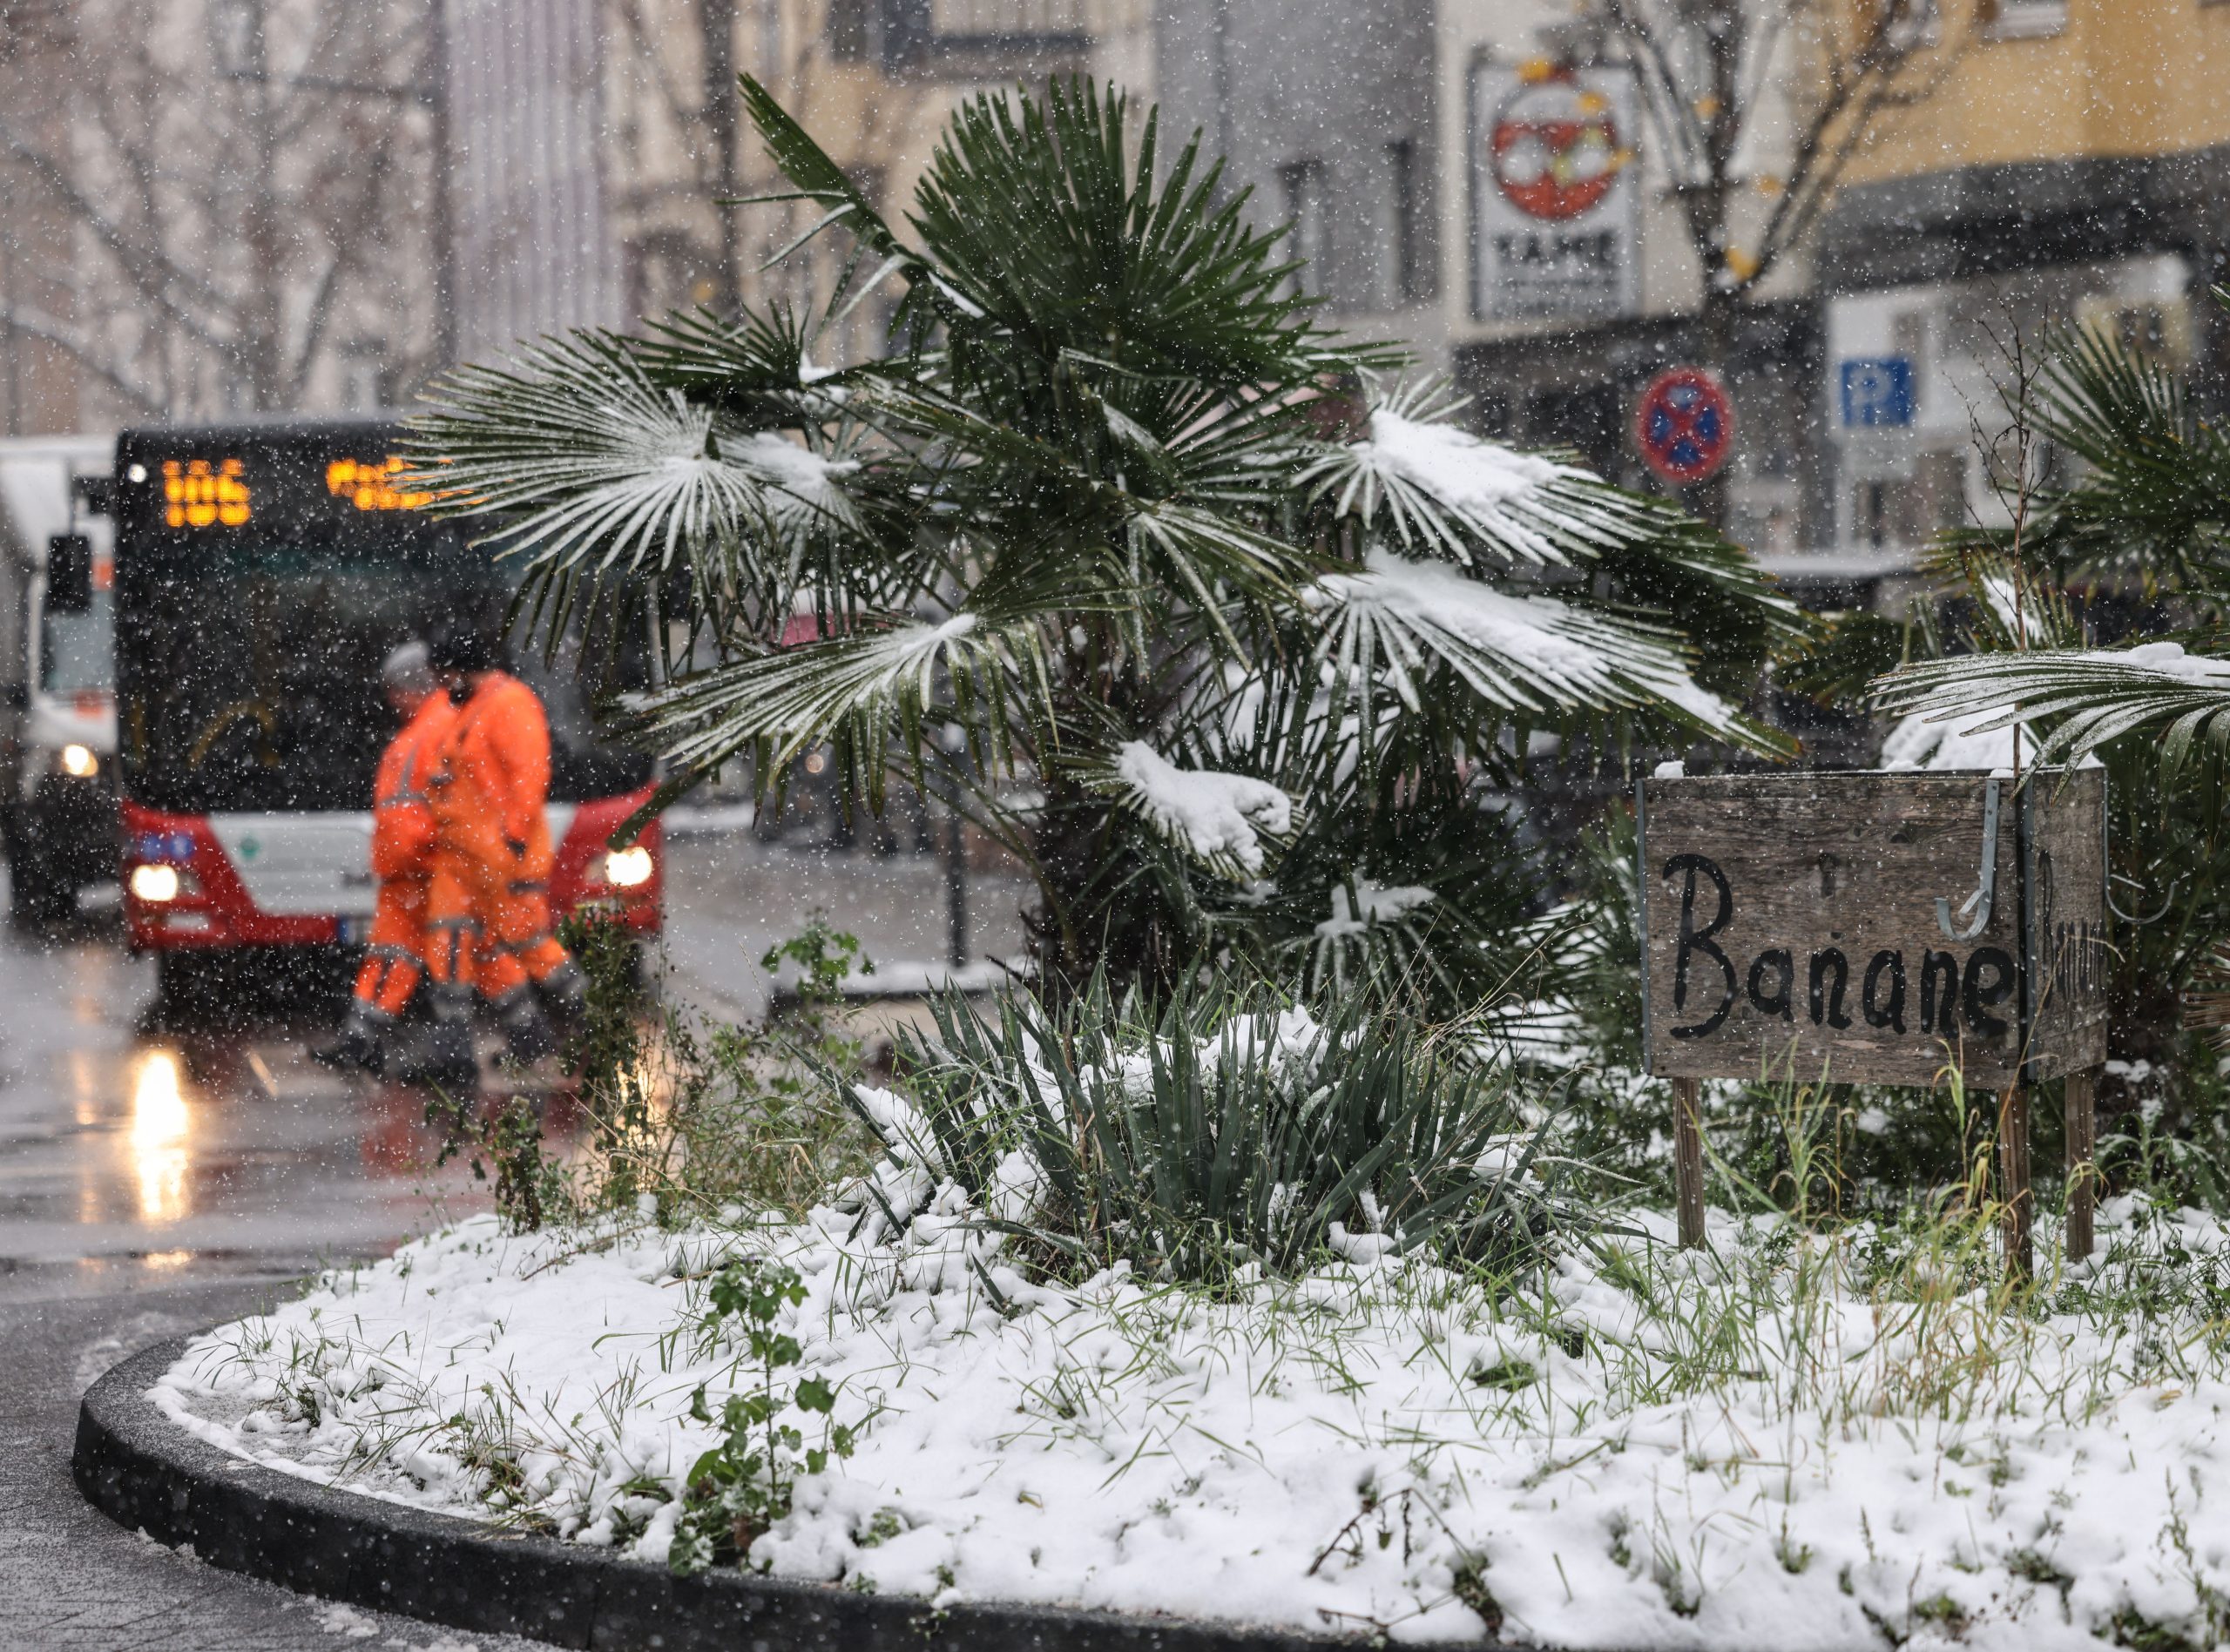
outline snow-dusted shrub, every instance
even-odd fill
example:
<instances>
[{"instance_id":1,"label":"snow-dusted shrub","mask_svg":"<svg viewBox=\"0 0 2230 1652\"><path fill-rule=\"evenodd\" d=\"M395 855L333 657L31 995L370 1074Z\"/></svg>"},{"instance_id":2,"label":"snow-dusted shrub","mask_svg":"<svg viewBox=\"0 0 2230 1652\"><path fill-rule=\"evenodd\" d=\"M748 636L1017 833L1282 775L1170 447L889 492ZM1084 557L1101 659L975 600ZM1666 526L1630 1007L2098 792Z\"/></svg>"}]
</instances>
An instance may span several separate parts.
<instances>
[{"instance_id":1,"label":"snow-dusted shrub","mask_svg":"<svg viewBox=\"0 0 2230 1652\"><path fill-rule=\"evenodd\" d=\"M1055 1004L1010 997L989 1021L956 999L937 1003L934 1038L902 1037L900 1062L909 1098L851 1088L853 1103L894 1153L931 1177L957 1183L995 1229L1013 1234L1052 1273L1081 1278L1121 1261L1157 1276L1213 1282L1251 1264L1277 1273L1301 1270L1332 1251L1355 1260L1422 1246L1442 1256L1504 1258L1531 1247L1562 1218L1546 1177L1553 1166L1506 1070L1452 1058L1461 1039L1437 1039L1354 996L1322 1021L1266 988L1178 990L1154 1009L1112 996L1104 982Z\"/></svg>"}]
</instances>

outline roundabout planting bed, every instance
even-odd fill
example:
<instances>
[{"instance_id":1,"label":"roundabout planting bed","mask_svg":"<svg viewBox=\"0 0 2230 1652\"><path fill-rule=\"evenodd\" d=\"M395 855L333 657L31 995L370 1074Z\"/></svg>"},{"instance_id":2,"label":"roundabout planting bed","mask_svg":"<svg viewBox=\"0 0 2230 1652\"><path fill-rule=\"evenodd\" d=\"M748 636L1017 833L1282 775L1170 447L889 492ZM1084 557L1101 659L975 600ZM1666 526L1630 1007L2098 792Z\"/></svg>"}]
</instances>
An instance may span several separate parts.
<instances>
[{"instance_id":1,"label":"roundabout planting bed","mask_svg":"<svg viewBox=\"0 0 2230 1652\"><path fill-rule=\"evenodd\" d=\"M1497 1280L1400 1253L1378 1236L1342 1235L1348 1254L1284 1278L1237 1276L1213 1289L1145 1281L1122 1267L1061 1287L1010 1265L956 1183L887 1162L876 1223L831 1204L797 1225L665 1231L646 1219L521 1237L474 1219L368 1268L330 1275L299 1303L204 1336L138 1378L172 1426L242 1462L402 1507L485 1520L492 1554L575 1554L636 1592L735 1588L890 1623L1034 1607L1160 1615L1265 1632L1596 1647L2208 1646L2222 1635L2230 1547L2222 1511L2227 1379L2220 1318L2186 1312L2168 1286L2216 1278L2225 1235L2210 1219L2108 1205L2105 1257L2028 1315L1958 1282L1966 1260L1930 1236L1850 1229L1830 1239L1782 1221L1716 1227L1711 1256L1615 1237ZM663 1572L731 1396L767 1395L792 1487L734 1568L674 1581ZM795 1359L739 1358L753 1318L709 1307L714 1286L795 1276L767 1324ZM837 1426L857 1431L850 1456L805 1461Z\"/></svg>"},{"instance_id":2,"label":"roundabout planting bed","mask_svg":"<svg viewBox=\"0 0 2230 1652\"><path fill-rule=\"evenodd\" d=\"M72 1469L87 1499L125 1526L214 1564L311 1594L475 1631L530 1635L561 1646L690 1652L747 1644L808 1652L882 1652L951 1634L982 1652L1143 1649L1154 1652L1308 1652L1324 1642L1271 1635L1235 1635L1210 1625L1137 1622L1104 1615L980 1606L938 1614L902 1598L870 1596L727 1572L688 1578L592 1549L400 1506L245 1463L178 1430L152 1404L145 1391L172 1365L189 1338L159 1344L115 1367L88 1392L82 1406Z\"/></svg>"}]
</instances>

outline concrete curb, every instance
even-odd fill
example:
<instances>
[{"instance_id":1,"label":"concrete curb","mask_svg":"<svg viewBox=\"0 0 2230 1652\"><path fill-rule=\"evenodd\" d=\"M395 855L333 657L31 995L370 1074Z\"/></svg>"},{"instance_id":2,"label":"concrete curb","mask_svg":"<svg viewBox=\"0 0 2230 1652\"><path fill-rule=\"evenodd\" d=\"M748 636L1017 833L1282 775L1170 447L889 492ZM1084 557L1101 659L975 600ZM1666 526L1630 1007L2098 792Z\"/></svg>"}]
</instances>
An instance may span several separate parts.
<instances>
[{"instance_id":1,"label":"concrete curb","mask_svg":"<svg viewBox=\"0 0 2230 1652\"><path fill-rule=\"evenodd\" d=\"M190 1340L182 1337L150 1348L111 1369L83 1397L72 1461L74 1480L89 1502L119 1523L173 1547L190 1543L199 1560L301 1592L473 1632L519 1634L571 1648L698 1652L916 1652L938 1639L975 1652L1326 1652L1356 1642L1103 1613L969 1602L939 1612L918 1598L868 1595L726 1571L679 1579L660 1568L531 1534L510 1533L328 1487L233 1458L172 1425L145 1396Z\"/></svg>"}]
</instances>

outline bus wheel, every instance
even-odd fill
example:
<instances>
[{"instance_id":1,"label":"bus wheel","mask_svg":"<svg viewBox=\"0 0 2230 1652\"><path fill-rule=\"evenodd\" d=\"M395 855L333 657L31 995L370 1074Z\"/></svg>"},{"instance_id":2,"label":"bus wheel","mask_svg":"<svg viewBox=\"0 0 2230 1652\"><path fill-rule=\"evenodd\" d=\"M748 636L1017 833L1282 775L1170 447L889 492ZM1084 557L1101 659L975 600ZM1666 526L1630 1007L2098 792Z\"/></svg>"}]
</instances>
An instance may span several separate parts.
<instances>
[{"instance_id":1,"label":"bus wheel","mask_svg":"<svg viewBox=\"0 0 2230 1652\"><path fill-rule=\"evenodd\" d=\"M166 1010L185 1010L196 1007L206 995L208 978L206 961L193 952L165 951L156 954L158 996Z\"/></svg>"},{"instance_id":2,"label":"bus wheel","mask_svg":"<svg viewBox=\"0 0 2230 1652\"><path fill-rule=\"evenodd\" d=\"M57 878L33 834L24 830L15 833L10 869L10 916L18 926L38 927L60 921L71 916L75 906L75 889Z\"/></svg>"}]
</instances>

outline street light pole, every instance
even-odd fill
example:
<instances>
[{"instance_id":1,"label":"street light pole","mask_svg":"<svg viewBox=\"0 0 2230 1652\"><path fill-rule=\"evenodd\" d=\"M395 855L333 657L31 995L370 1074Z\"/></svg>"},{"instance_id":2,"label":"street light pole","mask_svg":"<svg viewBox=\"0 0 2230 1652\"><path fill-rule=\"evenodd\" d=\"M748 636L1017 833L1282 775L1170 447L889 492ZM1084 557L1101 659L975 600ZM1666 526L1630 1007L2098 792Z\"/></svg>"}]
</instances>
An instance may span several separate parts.
<instances>
[{"instance_id":1,"label":"street light pole","mask_svg":"<svg viewBox=\"0 0 2230 1652\"><path fill-rule=\"evenodd\" d=\"M451 175L451 107L446 0L429 0L427 61L421 77L429 118L433 175L430 197L436 292L435 322L435 355L436 366L444 371L457 365L457 273Z\"/></svg>"}]
</instances>

